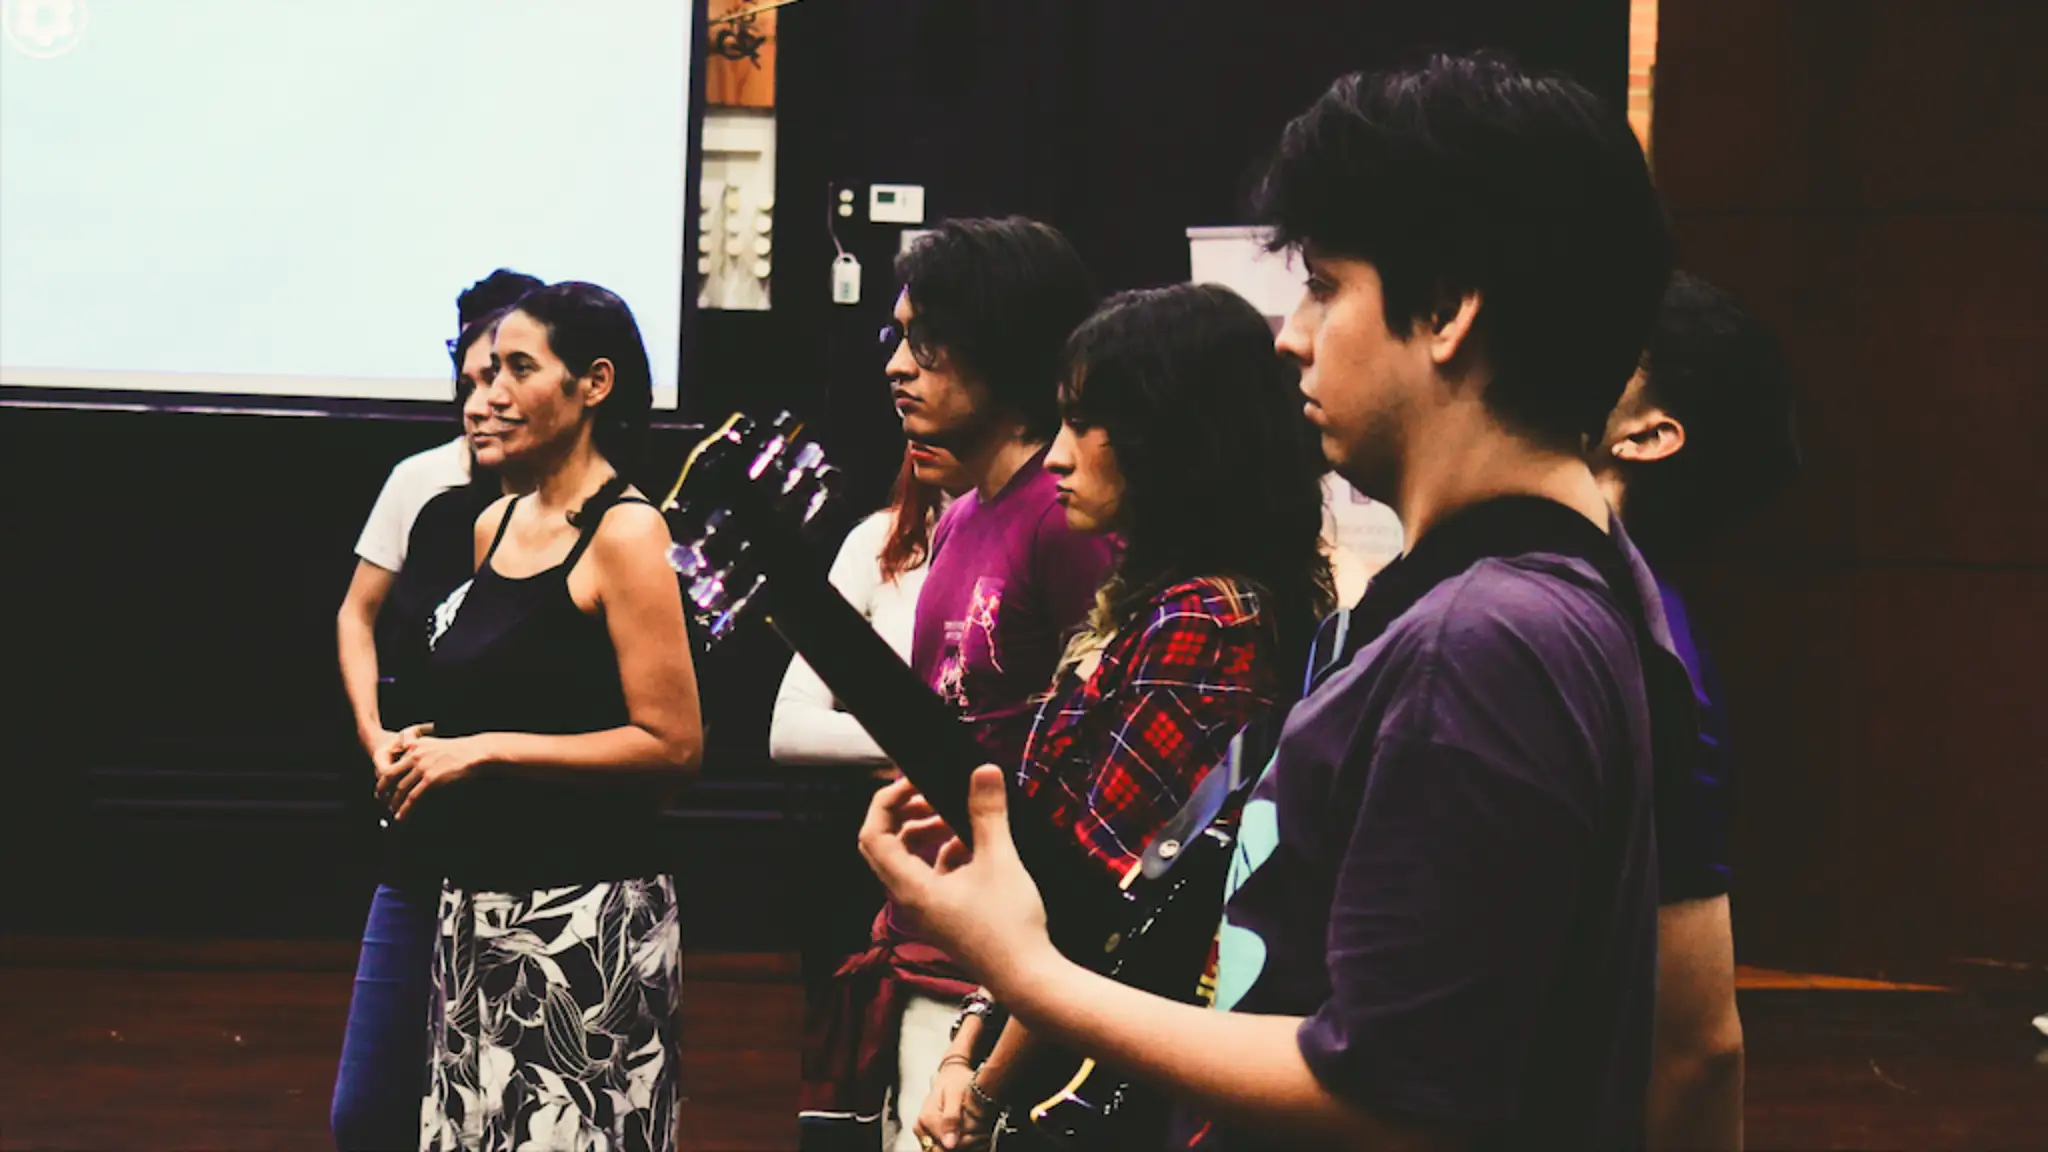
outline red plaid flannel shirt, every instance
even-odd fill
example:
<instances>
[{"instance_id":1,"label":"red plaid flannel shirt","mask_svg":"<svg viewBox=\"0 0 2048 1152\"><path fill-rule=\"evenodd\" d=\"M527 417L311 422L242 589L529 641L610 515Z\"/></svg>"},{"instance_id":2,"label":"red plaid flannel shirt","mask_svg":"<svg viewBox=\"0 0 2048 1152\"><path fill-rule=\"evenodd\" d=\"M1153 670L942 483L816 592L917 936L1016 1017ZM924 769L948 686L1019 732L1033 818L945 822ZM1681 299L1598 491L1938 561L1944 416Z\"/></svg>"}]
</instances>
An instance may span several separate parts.
<instances>
[{"instance_id":1,"label":"red plaid flannel shirt","mask_svg":"<svg viewBox=\"0 0 2048 1152\"><path fill-rule=\"evenodd\" d=\"M1084 681L1068 670L1039 709L1020 767L1019 781L1026 793L1039 799L1057 828L1072 832L1088 856L1119 880L1136 862L1151 838L1184 804L1207 771L1223 760L1232 737L1245 725L1275 706L1282 693L1275 632L1256 591L1216 579L1171 586L1154 599L1137 623L1111 638L1095 671Z\"/></svg>"}]
</instances>

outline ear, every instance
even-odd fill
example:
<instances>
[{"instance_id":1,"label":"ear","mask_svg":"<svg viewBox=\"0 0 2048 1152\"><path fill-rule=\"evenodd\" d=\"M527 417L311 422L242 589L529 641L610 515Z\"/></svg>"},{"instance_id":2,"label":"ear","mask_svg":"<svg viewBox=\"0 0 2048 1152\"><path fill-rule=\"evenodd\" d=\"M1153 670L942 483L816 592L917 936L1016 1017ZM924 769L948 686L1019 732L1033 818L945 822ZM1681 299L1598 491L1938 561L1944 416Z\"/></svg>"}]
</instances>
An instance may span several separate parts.
<instances>
[{"instance_id":1,"label":"ear","mask_svg":"<svg viewBox=\"0 0 2048 1152\"><path fill-rule=\"evenodd\" d=\"M607 398L614 384L615 370L612 362L604 357L594 360L589 370L582 379L584 400L587 407L595 407Z\"/></svg>"},{"instance_id":2,"label":"ear","mask_svg":"<svg viewBox=\"0 0 2048 1152\"><path fill-rule=\"evenodd\" d=\"M1684 427L1677 419L1661 408L1649 407L1627 418L1618 421L1614 429L1610 450L1614 457L1621 460L1642 463L1665 459L1677 453L1685 444L1686 436Z\"/></svg>"},{"instance_id":3,"label":"ear","mask_svg":"<svg viewBox=\"0 0 2048 1152\"><path fill-rule=\"evenodd\" d=\"M1450 364L1469 345L1483 299L1477 291L1466 291L1454 299L1446 297L1440 304L1435 314L1428 322L1428 333L1432 363L1440 366Z\"/></svg>"}]
</instances>

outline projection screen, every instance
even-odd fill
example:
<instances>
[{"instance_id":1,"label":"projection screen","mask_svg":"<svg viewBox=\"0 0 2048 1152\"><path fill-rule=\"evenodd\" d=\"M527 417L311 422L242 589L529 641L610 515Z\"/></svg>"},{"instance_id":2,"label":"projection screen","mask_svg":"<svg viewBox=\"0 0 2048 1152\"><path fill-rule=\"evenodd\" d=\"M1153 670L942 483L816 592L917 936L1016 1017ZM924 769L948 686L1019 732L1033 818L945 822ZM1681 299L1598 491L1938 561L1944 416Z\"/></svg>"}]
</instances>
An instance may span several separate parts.
<instances>
[{"instance_id":1,"label":"projection screen","mask_svg":"<svg viewBox=\"0 0 2048 1152\"><path fill-rule=\"evenodd\" d=\"M497 267L602 284L624 296L640 320L654 366L657 407L675 407L684 297L683 258L695 47L691 4L665 0L6 0L0 15L0 386L23 389L404 401L448 399L456 293Z\"/></svg>"}]
</instances>

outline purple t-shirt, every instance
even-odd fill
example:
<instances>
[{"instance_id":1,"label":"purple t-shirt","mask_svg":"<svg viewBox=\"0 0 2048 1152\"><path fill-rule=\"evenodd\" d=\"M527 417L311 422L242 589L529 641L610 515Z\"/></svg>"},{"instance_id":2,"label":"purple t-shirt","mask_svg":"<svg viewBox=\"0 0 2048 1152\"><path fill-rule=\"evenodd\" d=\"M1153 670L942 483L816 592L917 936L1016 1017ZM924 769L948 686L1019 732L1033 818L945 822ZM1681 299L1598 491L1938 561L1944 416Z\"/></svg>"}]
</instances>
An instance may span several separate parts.
<instances>
[{"instance_id":1,"label":"purple t-shirt","mask_svg":"<svg viewBox=\"0 0 2048 1152\"><path fill-rule=\"evenodd\" d=\"M1307 1017L1297 1036L1304 1059L1327 1090L1378 1113L1435 1118L1469 1126L1479 1149L1607 1150L1642 1146L1654 988L1657 891L1649 714L1635 632L1617 601L1586 562L1549 554L1483 560L1432 590L1304 699L1287 721L1277 754L1244 813L1220 943L1218 1008ZM1262 1133L1214 1131L1201 1148L1285 1147ZM1655 598L1644 568L1631 556L1644 596Z\"/></svg>"},{"instance_id":2,"label":"purple t-shirt","mask_svg":"<svg viewBox=\"0 0 2048 1152\"><path fill-rule=\"evenodd\" d=\"M1664 904L1715 898L1729 893L1728 833L1730 792L1729 725L1716 666L1692 630L1689 611L1676 589L1660 579L1657 585L1673 645L1692 682L1699 720L1697 754L1686 771L1673 778L1674 786L1659 792L1657 821L1660 868L1660 900Z\"/></svg>"},{"instance_id":3,"label":"purple t-shirt","mask_svg":"<svg viewBox=\"0 0 2048 1152\"><path fill-rule=\"evenodd\" d=\"M1086 618L1114 560L1114 544L1107 538L1072 531L1056 498L1056 479L1043 468L1045 450L1038 452L995 495L985 501L972 492L953 502L934 528L930 568L917 602L911 664L920 677L962 712L992 762L1010 769L1019 764L1035 710L1034 701L1047 691L1067 638Z\"/></svg>"}]
</instances>

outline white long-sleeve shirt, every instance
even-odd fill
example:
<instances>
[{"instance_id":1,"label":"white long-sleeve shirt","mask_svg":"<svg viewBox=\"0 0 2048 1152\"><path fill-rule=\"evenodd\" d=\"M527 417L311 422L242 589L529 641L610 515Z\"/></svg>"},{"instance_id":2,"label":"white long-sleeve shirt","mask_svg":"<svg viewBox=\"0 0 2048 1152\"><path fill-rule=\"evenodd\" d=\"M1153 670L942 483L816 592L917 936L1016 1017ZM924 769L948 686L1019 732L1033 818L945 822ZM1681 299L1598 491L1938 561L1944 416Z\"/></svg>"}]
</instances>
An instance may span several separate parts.
<instances>
[{"instance_id":1,"label":"white long-sleeve shirt","mask_svg":"<svg viewBox=\"0 0 2048 1152\"><path fill-rule=\"evenodd\" d=\"M779 689L771 718L770 754L777 763L797 765L840 764L879 767L889 759L854 717L836 708L832 692L801 656L793 659ZM883 509L856 525L845 538L828 575L829 582L864 616L897 654L907 660L912 641L917 597L929 569L923 564L889 581L882 580L879 557L890 530L891 509Z\"/></svg>"}]
</instances>

